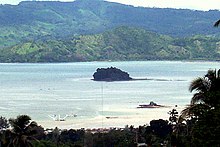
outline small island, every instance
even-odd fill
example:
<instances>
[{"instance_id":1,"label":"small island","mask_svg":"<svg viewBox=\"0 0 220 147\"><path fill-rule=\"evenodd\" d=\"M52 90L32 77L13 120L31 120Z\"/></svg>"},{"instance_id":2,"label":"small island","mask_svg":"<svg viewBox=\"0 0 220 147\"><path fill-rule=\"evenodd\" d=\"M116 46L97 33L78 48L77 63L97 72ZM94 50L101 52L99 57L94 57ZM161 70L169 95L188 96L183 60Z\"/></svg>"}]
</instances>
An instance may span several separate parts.
<instances>
[{"instance_id":1,"label":"small island","mask_svg":"<svg viewBox=\"0 0 220 147\"><path fill-rule=\"evenodd\" d=\"M115 67L111 67L109 68L98 68L94 74L93 75L94 79L92 80L97 81L127 81L132 80L132 79L127 72L121 70Z\"/></svg>"}]
</instances>

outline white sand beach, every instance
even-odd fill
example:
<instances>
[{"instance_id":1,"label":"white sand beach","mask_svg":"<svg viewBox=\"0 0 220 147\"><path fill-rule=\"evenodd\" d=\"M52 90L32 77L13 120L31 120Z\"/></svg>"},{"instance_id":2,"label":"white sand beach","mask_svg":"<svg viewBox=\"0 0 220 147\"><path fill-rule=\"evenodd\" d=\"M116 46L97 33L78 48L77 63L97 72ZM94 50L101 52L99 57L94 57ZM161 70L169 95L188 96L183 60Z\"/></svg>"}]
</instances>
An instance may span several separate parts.
<instances>
[{"instance_id":1,"label":"white sand beach","mask_svg":"<svg viewBox=\"0 0 220 147\"><path fill-rule=\"evenodd\" d=\"M42 127L51 129L57 127L61 129L78 129L82 128L86 129L109 128L124 128L127 124L128 126L132 125L135 127L137 127L141 125L148 125L151 120L162 119L168 120L169 116L168 112L174 108L179 112L184 108L182 107L176 107L178 108L172 107L167 107L163 108L146 108L126 109L116 109L110 111L119 111L124 112L133 113L133 115L129 115L111 116L98 116L93 118L89 118L83 119L78 116L74 118L68 118L64 121L56 121L49 119L46 121L37 121L39 125L43 126Z\"/></svg>"}]
</instances>

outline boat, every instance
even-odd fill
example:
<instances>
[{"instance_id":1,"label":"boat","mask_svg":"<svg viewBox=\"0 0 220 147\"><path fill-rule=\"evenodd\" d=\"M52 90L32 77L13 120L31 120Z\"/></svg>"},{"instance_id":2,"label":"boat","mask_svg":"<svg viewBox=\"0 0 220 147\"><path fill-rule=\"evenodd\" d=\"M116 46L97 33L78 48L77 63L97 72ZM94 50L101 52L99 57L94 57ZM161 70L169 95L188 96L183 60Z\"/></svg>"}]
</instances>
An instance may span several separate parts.
<instances>
[{"instance_id":1,"label":"boat","mask_svg":"<svg viewBox=\"0 0 220 147\"><path fill-rule=\"evenodd\" d=\"M70 116L77 117L77 114L71 115L66 115L63 117L62 117L59 115L53 114L55 115L47 115L55 121L65 121L67 117L72 117Z\"/></svg>"},{"instance_id":2,"label":"boat","mask_svg":"<svg viewBox=\"0 0 220 147\"><path fill-rule=\"evenodd\" d=\"M111 117L109 116L105 118L110 119L115 119L119 117Z\"/></svg>"},{"instance_id":3,"label":"boat","mask_svg":"<svg viewBox=\"0 0 220 147\"><path fill-rule=\"evenodd\" d=\"M142 104L137 107L138 108L156 108L165 107L163 105L159 105L152 101L148 104Z\"/></svg>"}]
</instances>

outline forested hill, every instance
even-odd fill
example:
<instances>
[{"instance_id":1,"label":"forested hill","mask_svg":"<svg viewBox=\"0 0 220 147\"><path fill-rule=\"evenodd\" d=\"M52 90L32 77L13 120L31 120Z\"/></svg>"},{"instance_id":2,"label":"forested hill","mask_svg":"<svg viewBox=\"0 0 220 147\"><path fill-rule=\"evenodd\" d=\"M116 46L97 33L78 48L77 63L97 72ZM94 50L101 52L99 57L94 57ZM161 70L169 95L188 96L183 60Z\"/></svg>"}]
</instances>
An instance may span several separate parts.
<instances>
[{"instance_id":1,"label":"forested hill","mask_svg":"<svg viewBox=\"0 0 220 147\"><path fill-rule=\"evenodd\" d=\"M32 1L26 1L22 2L18 5L0 5L0 48L8 47L25 41L43 39L62 39L67 36L76 35L100 33L119 26L128 26L139 27L161 34L181 37L192 36L196 34L211 35L218 34L220 31L217 29L212 27L214 22L219 19L220 12L215 10L206 12L181 9L167 9L151 8L135 7L116 3L108 2L101 0L77 0L73 2Z\"/></svg>"},{"instance_id":2,"label":"forested hill","mask_svg":"<svg viewBox=\"0 0 220 147\"><path fill-rule=\"evenodd\" d=\"M85 61L106 61L113 60L111 61L136 60L196 60L200 59L209 60L220 60L220 39L198 35L193 37L183 38L175 38L150 32L143 29L136 28L132 27L119 27L112 30L106 31L102 33L94 35L81 35L63 39L45 39L33 41L27 41L23 43L4 49L0 49L0 62L62 62Z\"/></svg>"}]
</instances>

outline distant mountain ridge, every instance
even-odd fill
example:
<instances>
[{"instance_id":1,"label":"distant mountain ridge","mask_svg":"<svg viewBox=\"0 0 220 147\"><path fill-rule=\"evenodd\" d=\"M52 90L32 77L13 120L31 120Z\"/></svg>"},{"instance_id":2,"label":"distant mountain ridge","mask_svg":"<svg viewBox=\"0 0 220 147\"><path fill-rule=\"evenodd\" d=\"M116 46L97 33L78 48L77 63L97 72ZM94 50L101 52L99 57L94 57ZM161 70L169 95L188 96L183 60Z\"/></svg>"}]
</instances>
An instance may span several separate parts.
<instances>
[{"instance_id":1,"label":"distant mountain ridge","mask_svg":"<svg viewBox=\"0 0 220 147\"><path fill-rule=\"evenodd\" d=\"M1 53L0 58L0 62L57 62L107 60L159 60L206 59L212 59L217 60L219 55L219 41L217 37L220 36L220 31L213 27L213 23L219 19L220 11L215 10L207 11L196 11L184 9L169 9L136 7L100 0L77 0L73 2L43 1L26 1L22 2L17 5L0 5L0 49Z\"/></svg>"},{"instance_id":2,"label":"distant mountain ridge","mask_svg":"<svg viewBox=\"0 0 220 147\"><path fill-rule=\"evenodd\" d=\"M144 29L162 34L181 37L186 36L191 36L196 34L211 35L219 34L218 30L212 27L213 23L219 18L220 12L214 10L206 12L204 11L197 11L181 9L170 9L150 8L136 7L99 0L77 0L73 2L40 1L25 1L18 4L20 5L0 5L0 48L10 46L24 41L25 40L35 40L41 38L62 38L68 36L86 34L93 34L98 33L120 26L127 26L140 27Z\"/></svg>"}]
</instances>

